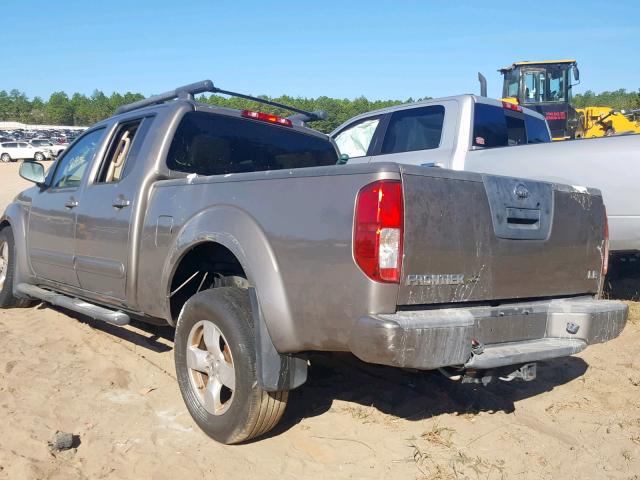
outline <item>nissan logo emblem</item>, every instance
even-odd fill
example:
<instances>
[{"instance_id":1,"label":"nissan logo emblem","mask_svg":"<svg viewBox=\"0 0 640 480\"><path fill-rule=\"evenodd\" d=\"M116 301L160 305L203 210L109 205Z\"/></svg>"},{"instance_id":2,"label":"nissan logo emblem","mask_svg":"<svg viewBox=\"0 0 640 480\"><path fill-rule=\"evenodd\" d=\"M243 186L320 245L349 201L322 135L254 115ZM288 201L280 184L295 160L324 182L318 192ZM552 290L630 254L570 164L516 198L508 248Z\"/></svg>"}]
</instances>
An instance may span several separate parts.
<instances>
[{"instance_id":1,"label":"nissan logo emblem","mask_svg":"<svg viewBox=\"0 0 640 480\"><path fill-rule=\"evenodd\" d=\"M514 195L519 199L525 199L529 197L530 193L528 189L526 188L524 184L520 183L521 184L517 184L514 190Z\"/></svg>"}]
</instances>

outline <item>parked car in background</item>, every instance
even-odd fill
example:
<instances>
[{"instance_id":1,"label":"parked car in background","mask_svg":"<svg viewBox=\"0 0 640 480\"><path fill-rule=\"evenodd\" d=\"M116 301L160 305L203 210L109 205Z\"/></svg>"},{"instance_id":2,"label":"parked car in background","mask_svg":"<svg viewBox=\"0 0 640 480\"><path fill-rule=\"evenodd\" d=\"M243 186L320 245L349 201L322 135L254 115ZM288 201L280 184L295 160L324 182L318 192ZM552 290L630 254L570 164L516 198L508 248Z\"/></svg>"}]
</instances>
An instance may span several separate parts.
<instances>
[{"instance_id":1,"label":"parked car in background","mask_svg":"<svg viewBox=\"0 0 640 480\"><path fill-rule=\"evenodd\" d=\"M348 163L391 162L537 179L574 186L577 192L589 187L601 189L608 214L611 252L616 257L640 256L640 205L635 197L640 180L640 135L619 136L551 143L551 136L544 117L536 112L510 103L472 95L462 95L397 106L366 113L348 120L331 134L341 153L349 156ZM517 145L518 149L504 148Z\"/></svg>"},{"instance_id":2,"label":"parked car in background","mask_svg":"<svg viewBox=\"0 0 640 480\"><path fill-rule=\"evenodd\" d=\"M67 148L68 144L62 144L54 143L50 140L46 139L32 139L29 143L33 146L38 149L47 150L51 153L51 157L57 157Z\"/></svg>"},{"instance_id":3,"label":"parked car in background","mask_svg":"<svg viewBox=\"0 0 640 480\"><path fill-rule=\"evenodd\" d=\"M1 144L0 145L0 161L4 163L20 160L30 160L43 161L47 159L52 159L53 155L49 149L45 149L41 147L36 147L27 142L6 142Z\"/></svg>"}]
</instances>

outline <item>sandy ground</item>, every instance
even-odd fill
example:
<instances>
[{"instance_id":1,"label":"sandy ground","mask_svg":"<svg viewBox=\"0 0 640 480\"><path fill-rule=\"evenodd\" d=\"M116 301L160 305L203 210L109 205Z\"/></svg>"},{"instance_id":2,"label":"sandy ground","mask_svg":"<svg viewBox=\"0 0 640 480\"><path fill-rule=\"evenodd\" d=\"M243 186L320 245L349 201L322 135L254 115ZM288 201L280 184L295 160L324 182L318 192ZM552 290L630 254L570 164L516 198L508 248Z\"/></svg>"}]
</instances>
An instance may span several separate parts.
<instances>
[{"instance_id":1,"label":"sandy ground","mask_svg":"<svg viewBox=\"0 0 640 480\"><path fill-rule=\"evenodd\" d=\"M539 364L538 379L531 383L496 384L484 387L455 384L434 373L414 373L362 364L350 358L314 357L308 384L293 393L283 422L270 436L246 445L226 447L209 440L191 421L178 392L172 358L171 330L138 324L125 328L113 327L46 307L0 311L0 478L20 479L121 478L324 478L479 479L518 478L547 479L640 478L640 304L632 304L633 318L619 339L592 347L578 356ZM5 205L25 183L17 178L17 165L0 165L0 204ZM76 433L75 449L53 455L46 445L57 430Z\"/></svg>"}]
</instances>

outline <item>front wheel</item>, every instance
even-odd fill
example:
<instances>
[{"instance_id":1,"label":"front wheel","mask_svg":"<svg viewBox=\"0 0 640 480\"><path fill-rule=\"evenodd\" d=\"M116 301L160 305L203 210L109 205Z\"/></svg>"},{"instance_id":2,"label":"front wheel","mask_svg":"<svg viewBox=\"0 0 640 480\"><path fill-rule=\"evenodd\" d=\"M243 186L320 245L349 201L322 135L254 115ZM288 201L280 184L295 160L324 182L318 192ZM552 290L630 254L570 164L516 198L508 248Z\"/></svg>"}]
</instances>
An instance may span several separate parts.
<instances>
[{"instance_id":1,"label":"front wheel","mask_svg":"<svg viewBox=\"0 0 640 480\"><path fill-rule=\"evenodd\" d=\"M45 160L45 156L44 154L40 152L36 152L34 156L35 161L41 162Z\"/></svg>"},{"instance_id":2,"label":"front wheel","mask_svg":"<svg viewBox=\"0 0 640 480\"><path fill-rule=\"evenodd\" d=\"M0 161L4 163L9 163L11 160L11 158L9 154L7 153L2 153L4 154L0 155Z\"/></svg>"},{"instance_id":3,"label":"front wheel","mask_svg":"<svg viewBox=\"0 0 640 480\"><path fill-rule=\"evenodd\" d=\"M174 350L176 371L179 387L186 405L193 419L206 434L221 443L230 444L239 443L264 434L272 429L282 417L288 400L288 391L266 392L258 385L256 373L256 352L250 301L247 291L236 287L220 287L198 293L185 304L176 327Z\"/></svg>"},{"instance_id":4,"label":"front wheel","mask_svg":"<svg viewBox=\"0 0 640 480\"><path fill-rule=\"evenodd\" d=\"M18 298L13 295L13 283L15 271L15 248L13 232L11 227L8 226L0 230L0 308L23 307L29 306L32 303L28 300Z\"/></svg>"}]
</instances>

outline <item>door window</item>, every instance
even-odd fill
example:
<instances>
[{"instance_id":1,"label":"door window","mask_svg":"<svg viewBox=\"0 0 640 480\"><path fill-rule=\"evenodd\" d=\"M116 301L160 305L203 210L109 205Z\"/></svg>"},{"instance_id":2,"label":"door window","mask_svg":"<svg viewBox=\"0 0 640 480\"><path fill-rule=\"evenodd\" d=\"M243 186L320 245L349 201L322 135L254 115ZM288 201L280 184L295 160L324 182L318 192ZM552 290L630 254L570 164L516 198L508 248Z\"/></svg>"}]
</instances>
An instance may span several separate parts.
<instances>
[{"instance_id":1,"label":"door window","mask_svg":"<svg viewBox=\"0 0 640 480\"><path fill-rule=\"evenodd\" d=\"M546 100L549 101L565 101L565 80L566 72L559 69L549 69L548 72L548 82L549 80L548 94Z\"/></svg>"},{"instance_id":2,"label":"door window","mask_svg":"<svg viewBox=\"0 0 640 480\"><path fill-rule=\"evenodd\" d=\"M341 132L335 137L335 141L341 154L345 154L352 158L356 158L366 156L370 145L380 120L379 118L363 120Z\"/></svg>"},{"instance_id":3,"label":"door window","mask_svg":"<svg viewBox=\"0 0 640 480\"><path fill-rule=\"evenodd\" d=\"M123 175L125 164L130 155L135 137L141 123L141 119L121 125L114 137L99 173L96 182L99 183L114 183L120 181Z\"/></svg>"},{"instance_id":4,"label":"door window","mask_svg":"<svg viewBox=\"0 0 640 480\"><path fill-rule=\"evenodd\" d=\"M524 79L524 86L525 90L523 99L525 103L539 103L543 97L543 93L542 90L544 86L544 73L537 71L530 71L525 74Z\"/></svg>"},{"instance_id":5,"label":"door window","mask_svg":"<svg viewBox=\"0 0 640 480\"><path fill-rule=\"evenodd\" d=\"M423 107L396 111L391 116L380 154L389 154L432 149L439 147L443 126L445 109L441 104Z\"/></svg>"},{"instance_id":6,"label":"door window","mask_svg":"<svg viewBox=\"0 0 640 480\"><path fill-rule=\"evenodd\" d=\"M51 188L63 188L78 187L81 182L88 165L90 164L94 157L98 146L104 135L104 127L90 132L78 140L70 149L66 151L56 168L53 179L51 183Z\"/></svg>"}]
</instances>

